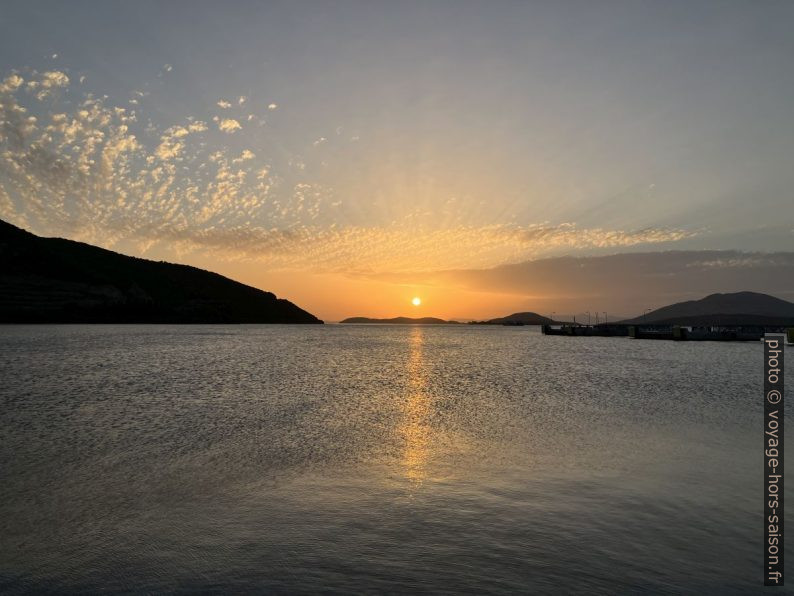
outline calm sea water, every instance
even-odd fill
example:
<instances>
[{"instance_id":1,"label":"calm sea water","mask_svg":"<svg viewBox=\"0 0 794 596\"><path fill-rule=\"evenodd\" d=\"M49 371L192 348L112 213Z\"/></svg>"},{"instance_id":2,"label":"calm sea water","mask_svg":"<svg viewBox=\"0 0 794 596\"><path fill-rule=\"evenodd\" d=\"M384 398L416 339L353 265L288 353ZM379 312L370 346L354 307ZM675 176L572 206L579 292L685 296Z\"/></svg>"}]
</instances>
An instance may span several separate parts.
<instances>
[{"instance_id":1,"label":"calm sea water","mask_svg":"<svg viewBox=\"0 0 794 596\"><path fill-rule=\"evenodd\" d=\"M609 338L542 337L534 327L326 326L22 326L0 327L0 592L64 592L453 593L745 593L762 591L761 344L680 343Z\"/></svg>"}]
</instances>

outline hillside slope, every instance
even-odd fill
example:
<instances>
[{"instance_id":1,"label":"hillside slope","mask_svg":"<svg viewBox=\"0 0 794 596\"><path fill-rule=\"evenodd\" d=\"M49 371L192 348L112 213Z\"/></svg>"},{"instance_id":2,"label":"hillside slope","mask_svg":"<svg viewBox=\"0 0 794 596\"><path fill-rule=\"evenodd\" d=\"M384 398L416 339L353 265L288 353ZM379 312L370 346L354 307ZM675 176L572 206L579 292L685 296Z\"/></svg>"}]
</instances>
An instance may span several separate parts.
<instances>
[{"instance_id":1,"label":"hillside slope","mask_svg":"<svg viewBox=\"0 0 794 596\"><path fill-rule=\"evenodd\" d=\"M87 244L63 239L39 237L0 220L0 323L323 323L319 319L290 302L272 294L234 281L217 274L193 267L130 257Z\"/></svg>"},{"instance_id":2,"label":"hillside slope","mask_svg":"<svg viewBox=\"0 0 794 596\"><path fill-rule=\"evenodd\" d=\"M794 304L766 294L746 291L726 294L712 294L701 299L676 303L650 312L643 316L628 320L622 323L725 325L756 324L787 324L794 321Z\"/></svg>"}]
</instances>

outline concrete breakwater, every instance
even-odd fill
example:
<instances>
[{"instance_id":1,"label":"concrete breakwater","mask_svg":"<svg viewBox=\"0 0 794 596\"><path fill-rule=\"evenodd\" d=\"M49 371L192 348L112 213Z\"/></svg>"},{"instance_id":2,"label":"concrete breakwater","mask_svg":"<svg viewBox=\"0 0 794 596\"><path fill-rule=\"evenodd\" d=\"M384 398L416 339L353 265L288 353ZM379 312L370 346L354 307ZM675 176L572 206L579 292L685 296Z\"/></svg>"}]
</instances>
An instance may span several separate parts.
<instances>
[{"instance_id":1,"label":"concrete breakwater","mask_svg":"<svg viewBox=\"0 0 794 596\"><path fill-rule=\"evenodd\" d=\"M574 337L628 337L634 339L653 339L679 341L758 341L767 333L786 333L788 344L794 344L794 328L762 326L691 326L669 325L624 325L618 324L584 325L562 324L564 325L542 325L542 334L547 335L558 335Z\"/></svg>"},{"instance_id":2,"label":"concrete breakwater","mask_svg":"<svg viewBox=\"0 0 794 596\"><path fill-rule=\"evenodd\" d=\"M543 335L585 336L593 336L616 337L629 335L629 326L612 324L606 325L590 325L565 324L557 326L549 325L541 325Z\"/></svg>"}]
</instances>

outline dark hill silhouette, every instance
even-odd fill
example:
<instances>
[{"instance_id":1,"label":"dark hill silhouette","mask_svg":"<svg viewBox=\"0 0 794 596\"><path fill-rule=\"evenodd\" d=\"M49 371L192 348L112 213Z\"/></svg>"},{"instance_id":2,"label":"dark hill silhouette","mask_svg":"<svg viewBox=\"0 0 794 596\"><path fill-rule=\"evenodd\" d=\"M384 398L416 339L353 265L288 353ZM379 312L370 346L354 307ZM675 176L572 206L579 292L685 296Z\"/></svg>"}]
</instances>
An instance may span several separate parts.
<instances>
[{"instance_id":1,"label":"dark hill silhouette","mask_svg":"<svg viewBox=\"0 0 794 596\"><path fill-rule=\"evenodd\" d=\"M323 323L319 319L288 301L266 292L195 267L154 261L127 256L87 244L58 238L42 238L0 220L0 323Z\"/></svg>"},{"instance_id":2,"label":"dark hill silhouette","mask_svg":"<svg viewBox=\"0 0 794 596\"><path fill-rule=\"evenodd\" d=\"M340 323L349 324L457 324L457 321L449 321L438 318L430 317L415 318L405 317L399 317L382 319L363 317L352 317L340 321Z\"/></svg>"},{"instance_id":3,"label":"dark hill silhouette","mask_svg":"<svg viewBox=\"0 0 794 596\"><path fill-rule=\"evenodd\" d=\"M677 303L650 312L645 315L620 322L632 324L726 325L783 325L794 324L794 303L764 294L746 291L726 294L712 294L702 299Z\"/></svg>"},{"instance_id":4,"label":"dark hill silhouette","mask_svg":"<svg viewBox=\"0 0 794 596\"><path fill-rule=\"evenodd\" d=\"M555 322L551 319L533 312L519 312L503 317L496 318L488 320L472 322L472 324L503 325L536 325L551 324Z\"/></svg>"}]
</instances>

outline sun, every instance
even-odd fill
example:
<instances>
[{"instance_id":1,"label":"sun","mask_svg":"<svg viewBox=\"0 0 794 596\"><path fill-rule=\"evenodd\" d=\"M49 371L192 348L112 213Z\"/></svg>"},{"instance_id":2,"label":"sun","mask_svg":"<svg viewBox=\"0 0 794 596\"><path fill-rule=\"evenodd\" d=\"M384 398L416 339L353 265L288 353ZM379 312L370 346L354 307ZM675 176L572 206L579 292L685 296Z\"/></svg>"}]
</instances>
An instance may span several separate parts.
<instances>
[{"instance_id":1,"label":"sun","mask_svg":"<svg viewBox=\"0 0 794 596\"><path fill-rule=\"evenodd\" d=\"M415 306L420 306L421 304L421 299L418 297L414 297L411 302Z\"/></svg>"}]
</instances>

